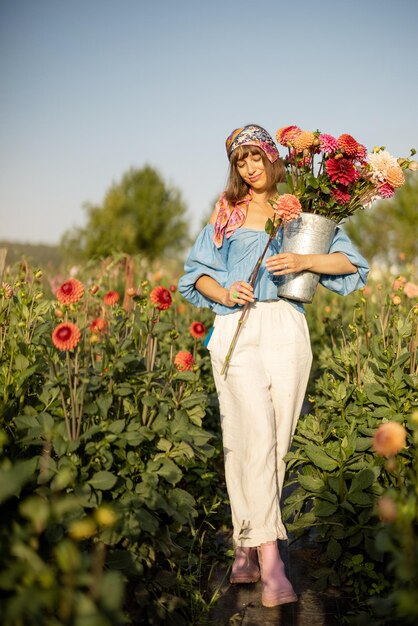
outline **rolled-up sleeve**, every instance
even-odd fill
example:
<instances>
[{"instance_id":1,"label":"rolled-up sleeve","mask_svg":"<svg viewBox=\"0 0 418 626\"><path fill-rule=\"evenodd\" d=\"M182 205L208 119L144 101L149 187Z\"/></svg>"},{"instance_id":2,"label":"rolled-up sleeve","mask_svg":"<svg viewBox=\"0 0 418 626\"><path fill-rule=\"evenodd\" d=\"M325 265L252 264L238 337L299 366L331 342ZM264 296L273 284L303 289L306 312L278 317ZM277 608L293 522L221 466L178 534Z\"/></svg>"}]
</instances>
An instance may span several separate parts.
<instances>
[{"instance_id":1,"label":"rolled-up sleeve","mask_svg":"<svg viewBox=\"0 0 418 626\"><path fill-rule=\"evenodd\" d=\"M226 263L227 245L225 241L221 248L216 248L213 242L214 228L212 224L207 224L200 233L195 242L188 256L184 268L186 273L179 279L178 288L183 297L196 307L207 307L212 309L216 309L216 303L202 295L196 288L195 284L200 277L204 275L209 276L215 280L223 287L227 279L227 268Z\"/></svg>"},{"instance_id":2,"label":"rolled-up sleeve","mask_svg":"<svg viewBox=\"0 0 418 626\"><path fill-rule=\"evenodd\" d=\"M341 228L337 228L328 253L340 252L346 255L353 265L357 266L357 272L352 274L336 275L321 275L319 282L328 289L341 295L347 295L352 292L365 286L369 270L369 266L366 260L356 248L347 235Z\"/></svg>"}]
</instances>

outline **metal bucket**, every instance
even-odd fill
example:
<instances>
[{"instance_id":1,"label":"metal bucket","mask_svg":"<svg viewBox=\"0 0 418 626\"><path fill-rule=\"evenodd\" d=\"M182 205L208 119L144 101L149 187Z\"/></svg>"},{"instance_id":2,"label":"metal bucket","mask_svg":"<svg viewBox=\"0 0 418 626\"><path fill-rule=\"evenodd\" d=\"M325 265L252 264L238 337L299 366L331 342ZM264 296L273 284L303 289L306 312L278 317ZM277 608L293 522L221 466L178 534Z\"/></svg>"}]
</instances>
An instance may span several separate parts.
<instances>
[{"instance_id":1,"label":"metal bucket","mask_svg":"<svg viewBox=\"0 0 418 626\"><path fill-rule=\"evenodd\" d=\"M299 254L321 254L328 253L337 225L335 221L329 219L319 215L302 212L297 220L293 220L284 224L283 231L283 252L291 252ZM278 296L305 303L311 303L313 299L319 279L319 275L308 271L299 273L289 274L279 277L277 281L278 289Z\"/></svg>"}]
</instances>

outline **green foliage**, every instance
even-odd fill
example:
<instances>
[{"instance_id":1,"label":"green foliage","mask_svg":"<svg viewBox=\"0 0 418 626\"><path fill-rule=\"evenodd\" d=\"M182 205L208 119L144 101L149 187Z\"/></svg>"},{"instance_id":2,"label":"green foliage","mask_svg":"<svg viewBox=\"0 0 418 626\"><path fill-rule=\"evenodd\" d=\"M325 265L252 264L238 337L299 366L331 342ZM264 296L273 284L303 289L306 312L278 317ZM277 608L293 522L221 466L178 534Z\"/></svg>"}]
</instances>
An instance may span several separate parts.
<instances>
[{"instance_id":1,"label":"green foliage","mask_svg":"<svg viewBox=\"0 0 418 626\"><path fill-rule=\"evenodd\" d=\"M409 173L405 184L397 191L392 199L377 202L371 207L352 216L344 227L350 237L360 248L367 258L373 258L388 265L398 262L400 258L416 263L418 259L418 240L416 234L418 230L418 175Z\"/></svg>"},{"instance_id":2,"label":"green foliage","mask_svg":"<svg viewBox=\"0 0 418 626\"><path fill-rule=\"evenodd\" d=\"M202 427L207 415L214 423L214 404L210 394L213 385L203 386L211 368L206 350L188 331L193 315L176 294L172 292L173 304L166 312L150 305L150 283L143 279L139 290L121 306L104 305L103 296L108 290L110 276L86 276L85 282L99 286L99 290L87 290L79 301L66 305L45 299L41 289L42 274L29 272L10 281L12 294L4 288L0 294L0 550L0 610L3 626L38 625L87 625L93 623L116 626L127 623L180 624L198 623L208 611L210 600L192 593L191 582L199 580L204 562L190 555L205 542L205 534L225 502L225 492L217 477L220 452L218 434ZM64 320L78 325L81 340L70 350L58 351L50 338L57 323ZM192 351L196 363L190 371L177 371L173 358L179 349ZM124 258L107 268L121 291L120 278L125 265ZM106 323L102 332L91 330L91 321L100 316ZM200 320L210 324L210 314ZM206 511L204 503L213 502Z\"/></svg>"},{"instance_id":3,"label":"green foliage","mask_svg":"<svg viewBox=\"0 0 418 626\"><path fill-rule=\"evenodd\" d=\"M164 253L181 251L188 241L188 226L184 218L186 208L177 189L167 185L157 171L148 166L141 169L131 169L124 174L120 182L113 184L107 192L101 206L86 204L87 224L85 228L78 228L66 234L63 239L62 244L68 255L76 260L80 258L105 257L116 251L132 254L141 254L150 260L158 258Z\"/></svg>"},{"instance_id":4,"label":"green foliage","mask_svg":"<svg viewBox=\"0 0 418 626\"><path fill-rule=\"evenodd\" d=\"M406 585L406 578L398 572L389 563L384 547L391 549L392 558L399 559L404 566L410 552L404 540L410 533L416 539L416 522L405 518L398 528L397 550L391 542L384 544L381 532L388 533L376 512L377 503L388 488L398 492L398 501L405 501L399 485L412 492L416 489L416 478L410 474L415 452L411 445L400 453L395 466L375 454L372 445L374 432L383 421L396 421L408 427L410 445L413 435L408 418L418 404L416 393L418 378L417 362L418 310L399 290L395 299L389 298L384 290L375 285L367 295L359 293L337 307L328 295L329 305L318 299L318 309L309 314L316 347L322 345L319 357L320 371L310 397L312 411L299 420L292 450L287 455L290 484L295 485L285 504L283 512L288 528L297 535L311 532L319 543L323 544L322 565L316 572L316 588L323 590L330 585L341 587L353 598L357 607L367 605L369 617L371 610L370 597L386 598L392 590ZM411 581L416 581L418 574L418 560L415 556L407 571ZM397 609L392 597L391 607L399 617L407 615L399 600ZM329 340L324 346L325 336Z\"/></svg>"}]
</instances>

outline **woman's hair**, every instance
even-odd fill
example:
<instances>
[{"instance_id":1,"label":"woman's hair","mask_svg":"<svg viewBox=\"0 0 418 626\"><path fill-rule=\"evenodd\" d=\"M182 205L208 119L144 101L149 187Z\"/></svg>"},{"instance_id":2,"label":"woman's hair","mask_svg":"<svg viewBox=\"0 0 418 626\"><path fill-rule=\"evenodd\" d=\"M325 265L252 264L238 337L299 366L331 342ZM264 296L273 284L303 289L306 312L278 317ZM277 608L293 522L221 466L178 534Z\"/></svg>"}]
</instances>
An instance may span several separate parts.
<instances>
[{"instance_id":1,"label":"woman's hair","mask_svg":"<svg viewBox=\"0 0 418 626\"><path fill-rule=\"evenodd\" d=\"M280 157L275 162L270 162L263 150L257 146L247 145L241 145L236 148L231 155L229 176L225 193L225 197L229 204L233 204L242 199L248 194L249 187L244 181L239 173L237 166L238 161L246 158L249 154L253 155L257 154L261 155L266 173L268 190L269 192L274 193L276 184L283 181L285 177L285 169L283 161Z\"/></svg>"}]
</instances>

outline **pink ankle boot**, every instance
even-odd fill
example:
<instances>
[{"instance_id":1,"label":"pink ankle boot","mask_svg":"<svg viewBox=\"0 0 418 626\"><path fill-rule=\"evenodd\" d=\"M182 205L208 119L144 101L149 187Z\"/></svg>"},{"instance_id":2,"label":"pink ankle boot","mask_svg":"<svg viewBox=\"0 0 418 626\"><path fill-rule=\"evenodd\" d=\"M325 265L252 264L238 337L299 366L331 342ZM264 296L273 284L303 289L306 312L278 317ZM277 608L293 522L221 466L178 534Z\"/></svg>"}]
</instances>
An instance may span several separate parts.
<instances>
[{"instance_id":1,"label":"pink ankle boot","mask_svg":"<svg viewBox=\"0 0 418 626\"><path fill-rule=\"evenodd\" d=\"M272 607L287 603L296 602L298 599L290 582L285 575L284 563L281 559L276 540L275 542L262 544L257 548L263 586L262 597L262 605L266 607Z\"/></svg>"},{"instance_id":2,"label":"pink ankle boot","mask_svg":"<svg viewBox=\"0 0 418 626\"><path fill-rule=\"evenodd\" d=\"M257 561L257 548L247 547L242 547L238 546L235 551L235 559L231 569L230 582L231 584L242 583L256 583L260 578L260 572Z\"/></svg>"}]
</instances>

